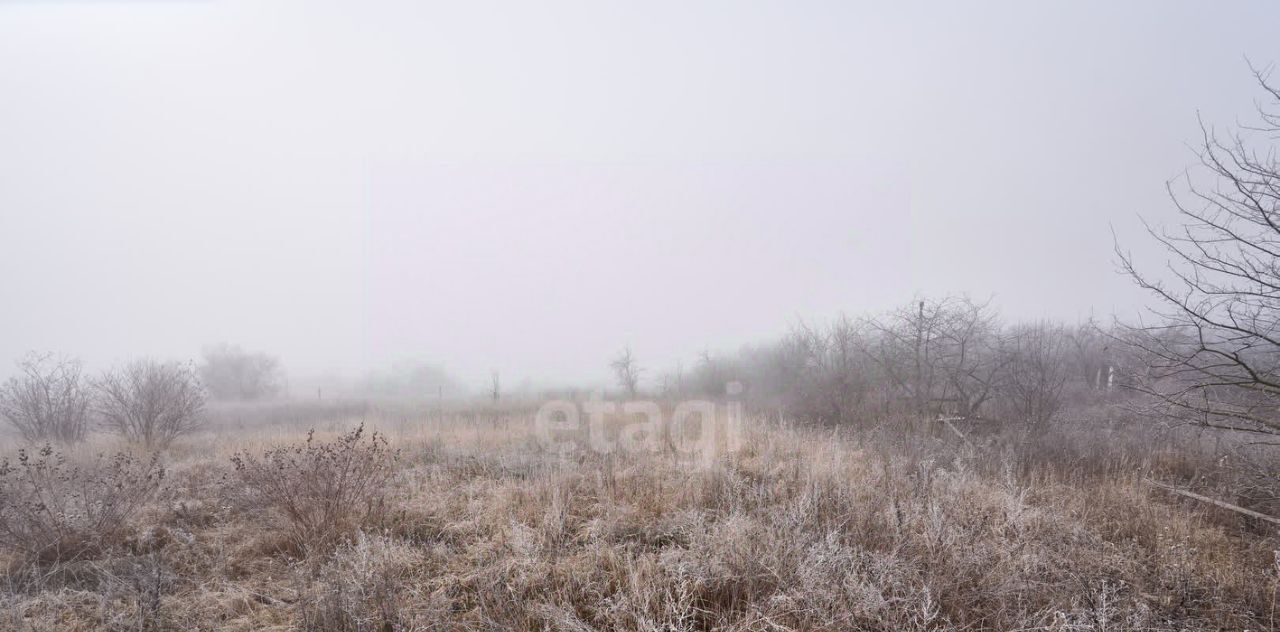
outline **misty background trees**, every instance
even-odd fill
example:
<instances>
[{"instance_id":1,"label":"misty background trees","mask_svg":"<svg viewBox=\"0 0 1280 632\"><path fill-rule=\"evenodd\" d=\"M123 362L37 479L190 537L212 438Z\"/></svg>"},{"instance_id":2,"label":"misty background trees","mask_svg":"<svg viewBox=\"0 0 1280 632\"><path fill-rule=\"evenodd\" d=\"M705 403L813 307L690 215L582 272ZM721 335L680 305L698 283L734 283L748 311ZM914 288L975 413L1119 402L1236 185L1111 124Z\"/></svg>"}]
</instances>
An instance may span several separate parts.
<instances>
[{"instance_id":1,"label":"misty background trees","mask_svg":"<svg viewBox=\"0 0 1280 632\"><path fill-rule=\"evenodd\" d=\"M395 365L388 369L373 371L364 378L347 386L354 395L381 398L428 400L435 400L444 397L458 397L466 391L463 385L441 367L432 364L420 362L403 362Z\"/></svg>"},{"instance_id":2,"label":"misty background trees","mask_svg":"<svg viewBox=\"0 0 1280 632\"><path fill-rule=\"evenodd\" d=\"M994 421L1014 424L1032 430L1043 427L1060 413L1070 392L1095 402L1111 390L1104 378L1112 373L1112 360L1105 344L1107 334L1091 321L1072 327L1050 321L1004 324L989 301L980 302L961 295L916 300L879 315L838 317L826 325L799 323L781 340L720 355L705 354L688 381L691 394L720 397L726 382L736 380L746 385L750 404L780 411L783 415L826 424L865 424L888 415Z\"/></svg>"},{"instance_id":3,"label":"misty background trees","mask_svg":"<svg viewBox=\"0 0 1280 632\"><path fill-rule=\"evenodd\" d=\"M218 400L249 401L273 397L279 395L284 385L284 376L278 358L267 354L247 352L237 346L225 343L206 347L203 352L203 360L198 369L200 379L211 397Z\"/></svg>"}]
</instances>

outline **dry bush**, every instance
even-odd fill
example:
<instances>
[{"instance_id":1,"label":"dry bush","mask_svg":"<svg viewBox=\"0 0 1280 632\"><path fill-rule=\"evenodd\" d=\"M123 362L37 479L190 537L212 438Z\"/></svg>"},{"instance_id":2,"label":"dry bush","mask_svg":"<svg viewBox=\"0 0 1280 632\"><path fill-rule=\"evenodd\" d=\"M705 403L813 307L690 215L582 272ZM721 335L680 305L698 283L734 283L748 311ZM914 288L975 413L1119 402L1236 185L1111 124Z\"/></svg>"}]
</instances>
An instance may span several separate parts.
<instances>
[{"instance_id":1,"label":"dry bush","mask_svg":"<svg viewBox=\"0 0 1280 632\"><path fill-rule=\"evenodd\" d=\"M267 449L260 457L242 451L232 457L236 474L256 499L279 513L288 522L290 538L303 550L323 549L350 535L383 514L388 483L393 475L398 454L391 450L385 438L375 431L365 439L365 428L361 425L331 442L318 442L311 431L304 443Z\"/></svg>"},{"instance_id":2,"label":"dry bush","mask_svg":"<svg viewBox=\"0 0 1280 632\"><path fill-rule=\"evenodd\" d=\"M87 465L71 465L63 455L46 446L34 454L20 449L15 464L7 460L0 464L0 547L34 560L61 561L90 556L122 540L132 518L158 490L166 472L156 456L144 461L123 452L109 458L101 455Z\"/></svg>"},{"instance_id":3,"label":"dry bush","mask_svg":"<svg viewBox=\"0 0 1280 632\"><path fill-rule=\"evenodd\" d=\"M103 375L94 385L98 393L97 407L107 426L132 441L140 442L149 448L164 448L177 438L198 428L202 423L205 394L192 367L176 363L163 364L152 360L138 360Z\"/></svg>"},{"instance_id":4,"label":"dry bush","mask_svg":"<svg viewBox=\"0 0 1280 632\"><path fill-rule=\"evenodd\" d=\"M0 388L0 415L16 428L27 442L54 441L68 444L83 441L88 429L88 416L91 400L90 392L82 378L80 362L73 360L56 358L48 354L30 354L18 363L19 375L11 378Z\"/></svg>"}]
</instances>

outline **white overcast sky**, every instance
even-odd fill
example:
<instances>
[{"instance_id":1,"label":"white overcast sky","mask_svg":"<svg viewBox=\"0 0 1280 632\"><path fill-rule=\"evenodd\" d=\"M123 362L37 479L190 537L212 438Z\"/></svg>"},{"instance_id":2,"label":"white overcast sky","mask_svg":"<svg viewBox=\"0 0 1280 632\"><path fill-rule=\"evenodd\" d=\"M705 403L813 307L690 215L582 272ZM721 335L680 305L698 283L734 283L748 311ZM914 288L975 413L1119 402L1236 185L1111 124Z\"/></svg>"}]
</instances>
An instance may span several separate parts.
<instances>
[{"instance_id":1,"label":"white overcast sky","mask_svg":"<svg viewBox=\"0 0 1280 632\"><path fill-rule=\"evenodd\" d=\"M1280 62L1280 5L1273 2L855 2L775 1L516 2L397 0L0 0L0 366L1 375L25 349L47 349L80 356L93 368L138 355L194 359L204 344L227 341L279 354L295 375L339 370L352 375L397 361L426 359L476 383L496 367L507 381L605 381L608 359L625 344L652 367L778 335L794 322L883 309L922 293L992 296L1006 318L1077 318L1133 309L1136 294L1114 270L1111 229L1154 265L1163 259L1142 243L1135 217L1170 218L1163 184L1190 163L1197 113L1227 126L1250 111L1257 96L1244 61Z\"/></svg>"}]
</instances>

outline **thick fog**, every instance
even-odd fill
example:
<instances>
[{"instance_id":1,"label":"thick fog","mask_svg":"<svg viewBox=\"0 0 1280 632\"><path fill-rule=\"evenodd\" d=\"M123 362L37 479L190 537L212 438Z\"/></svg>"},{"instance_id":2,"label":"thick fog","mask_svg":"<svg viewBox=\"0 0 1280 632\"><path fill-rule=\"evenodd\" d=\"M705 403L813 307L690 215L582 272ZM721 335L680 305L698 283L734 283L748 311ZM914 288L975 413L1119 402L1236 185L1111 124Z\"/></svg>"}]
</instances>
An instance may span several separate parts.
<instances>
[{"instance_id":1,"label":"thick fog","mask_svg":"<svg viewBox=\"0 0 1280 632\"><path fill-rule=\"evenodd\" d=\"M861 3L843 2L561 2L0 0L0 376L28 349L63 351L97 368L131 357L196 358L206 344L228 342L278 355L292 375L356 374L401 362L428 361L475 385L498 369L507 383L604 382L610 357L626 344L654 368L780 334L795 321L888 308L919 294L965 293L993 300L1006 317L1078 319L1133 310L1141 296L1114 266L1113 230L1141 263L1164 261L1142 236L1138 214L1159 222L1172 212L1163 184L1192 162L1198 115L1227 127L1251 111L1257 92L1247 65L1280 61L1280 7L1272 3L1140 2Z\"/></svg>"}]
</instances>

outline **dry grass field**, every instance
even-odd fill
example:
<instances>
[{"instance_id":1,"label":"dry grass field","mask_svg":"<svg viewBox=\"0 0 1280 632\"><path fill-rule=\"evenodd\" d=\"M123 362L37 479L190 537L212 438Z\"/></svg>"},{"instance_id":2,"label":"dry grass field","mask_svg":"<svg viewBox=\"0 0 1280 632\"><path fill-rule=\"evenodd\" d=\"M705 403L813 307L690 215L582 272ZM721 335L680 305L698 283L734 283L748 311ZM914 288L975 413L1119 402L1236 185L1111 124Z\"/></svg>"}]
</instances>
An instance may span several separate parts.
<instances>
[{"instance_id":1,"label":"dry grass field","mask_svg":"<svg viewBox=\"0 0 1280 632\"><path fill-rule=\"evenodd\" d=\"M316 409L216 410L205 430L173 444L153 467L144 455L112 470L93 456L129 448L100 437L73 451L59 470L53 455L12 453L4 477L4 564L0 580L0 628L19 630L1153 630L1276 630L1277 541L1262 523L1151 488L1143 480L1206 480L1215 463L1196 461L1195 451L1094 410L1089 434L1066 425L1030 444L998 435L965 440L927 425L897 419L845 432L748 417L741 448L709 463L670 449L632 453L548 452L535 438L532 407L436 414L406 409ZM13 507L30 493L81 494L92 511L28 518ZM117 504L145 500L111 529L99 499L115 485ZM22 537L42 543L40 550L20 552ZM87 473L113 478L97 488Z\"/></svg>"}]
</instances>

